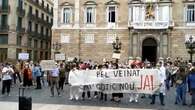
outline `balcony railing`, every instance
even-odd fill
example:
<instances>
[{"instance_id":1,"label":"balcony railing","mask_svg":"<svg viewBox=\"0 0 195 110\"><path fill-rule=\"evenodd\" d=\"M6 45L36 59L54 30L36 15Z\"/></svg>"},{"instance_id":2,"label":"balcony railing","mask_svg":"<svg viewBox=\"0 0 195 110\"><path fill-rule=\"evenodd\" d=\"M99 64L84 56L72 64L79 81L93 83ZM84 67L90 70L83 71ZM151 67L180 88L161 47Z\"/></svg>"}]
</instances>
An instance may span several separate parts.
<instances>
[{"instance_id":1,"label":"balcony railing","mask_svg":"<svg viewBox=\"0 0 195 110\"><path fill-rule=\"evenodd\" d=\"M29 2L36 6L37 6L44 11L49 14L53 16L53 13L52 12L47 10L47 8L42 6L42 4L38 2L37 4L36 0L26 0Z\"/></svg>"},{"instance_id":2,"label":"balcony railing","mask_svg":"<svg viewBox=\"0 0 195 110\"><path fill-rule=\"evenodd\" d=\"M0 25L0 31L1 33L5 33L6 31L6 34L9 30L9 26L7 25Z\"/></svg>"},{"instance_id":3,"label":"balcony railing","mask_svg":"<svg viewBox=\"0 0 195 110\"><path fill-rule=\"evenodd\" d=\"M17 12L18 16L23 17L25 16L25 11L26 10L22 9L22 7L17 7Z\"/></svg>"},{"instance_id":4,"label":"balcony railing","mask_svg":"<svg viewBox=\"0 0 195 110\"><path fill-rule=\"evenodd\" d=\"M129 22L129 26L130 28L139 29L167 29L174 26L174 22L170 21L138 21L136 22Z\"/></svg>"},{"instance_id":5,"label":"balcony railing","mask_svg":"<svg viewBox=\"0 0 195 110\"><path fill-rule=\"evenodd\" d=\"M10 6L9 5L7 6L0 6L0 13L9 13L10 11Z\"/></svg>"},{"instance_id":6,"label":"balcony railing","mask_svg":"<svg viewBox=\"0 0 195 110\"><path fill-rule=\"evenodd\" d=\"M17 26L16 30L17 30L18 33L25 33L25 28Z\"/></svg>"},{"instance_id":7,"label":"balcony railing","mask_svg":"<svg viewBox=\"0 0 195 110\"><path fill-rule=\"evenodd\" d=\"M34 14L30 13L28 13L28 16L29 20L36 20L36 16Z\"/></svg>"}]
</instances>

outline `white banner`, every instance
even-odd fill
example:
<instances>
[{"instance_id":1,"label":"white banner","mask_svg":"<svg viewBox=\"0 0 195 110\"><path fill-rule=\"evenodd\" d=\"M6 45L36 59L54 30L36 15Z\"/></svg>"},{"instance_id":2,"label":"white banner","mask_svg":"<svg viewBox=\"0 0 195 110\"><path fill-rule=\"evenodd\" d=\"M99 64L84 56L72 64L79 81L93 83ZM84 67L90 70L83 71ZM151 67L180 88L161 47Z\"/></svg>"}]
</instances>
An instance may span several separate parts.
<instances>
[{"instance_id":1,"label":"white banner","mask_svg":"<svg viewBox=\"0 0 195 110\"><path fill-rule=\"evenodd\" d=\"M52 70L56 68L56 62L53 60L42 60L40 63L40 65L43 71Z\"/></svg>"},{"instance_id":2,"label":"white banner","mask_svg":"<svg viewBox=\"0 0 195 110\"><path fill-rule=\"evenodd\" d=\"M29 53L19 53L18 55L18 59L21 60L28 60L29 58Z\"/></svg>"},{"instance_id":3,"label":"white banner","mask_svg":"<svg viewBox=\"0 0 195 110\"><path fill-rule=\"evenodd\" d=\"M59 54L55 54L55 60L57 61L61 61L65 60L65 54L61 54L63 53Z\"/></svg>"},{"instance_id":4,"label":"white banner","mask_svg":"<svg viewBox=\"0 0 195 110\"><path fill-rule=\"evenodd\" d=\"M69 75L69 83L74 86L77 86L88 85L88 89L92 91L102 91L108 93L129 93L131 92L136 93L140 93L151 94L155 92L155 91L159 89L160 81L159 82L158 70L156 69L118 69L116 70L109 69L105 70L79 70L71 71Z\"/></svg>"}]
</instances>

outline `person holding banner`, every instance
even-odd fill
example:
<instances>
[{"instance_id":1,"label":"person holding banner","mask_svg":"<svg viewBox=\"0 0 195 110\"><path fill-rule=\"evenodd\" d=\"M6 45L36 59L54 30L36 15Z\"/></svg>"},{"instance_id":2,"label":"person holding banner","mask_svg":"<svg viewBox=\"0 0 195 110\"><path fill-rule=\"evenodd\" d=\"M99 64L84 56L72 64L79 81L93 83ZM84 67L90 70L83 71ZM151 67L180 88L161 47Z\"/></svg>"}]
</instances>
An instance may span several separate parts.
<instances>
[{"instance_id":1,"label":"person holding banner","mask_svg":"<svg viewBox=\"0 0 195 110\"><path fill-rule=\"evenodd\" d=\"M70 83L71 84L70 91L70 96L69 100L75 100L73 99L78 100L79 100L79 90L80 86L76 85L73 85ZM78 70L76 64L73 64L72 68L69 74L69 82L76 82L78 79L76 79L76 76L75 78L77 71L78 73Z\"/></svg>"},{"instance_id":2,"label":"person holding banner","mask_svg":"<svg viewBox=\"0 0 195 110\"><path fill-rule=\"evenodd\" d=\"M165 105L164 102L164 98L166 90L165 83L166 78L165 67L164 69L163 64L164 63L160 62L156 64L158 70L158 74L160 82L160 86L159 84L160 87L158 91L155 91L159 93L159 97L161 105L165 106L163 105ZM151 105L155 104L155 99L156 95L155 92L152 96L152 102L150 103Z\"/></svg>"},{"instance_id":3,"label":"person holding banner","mask_svg":"<svg viewBox=\"0 0 195 110\"><path fill-rule=\"evenodd\" d=\"M137 103L138 102L139 94L137 93L130 93L129 96L130 99L129 100L130 103L134 101ZM140 69L141 68L139 63L137 64L135 64L131 65L131 68L134 69Z\"/></svg>"}]
</instances>

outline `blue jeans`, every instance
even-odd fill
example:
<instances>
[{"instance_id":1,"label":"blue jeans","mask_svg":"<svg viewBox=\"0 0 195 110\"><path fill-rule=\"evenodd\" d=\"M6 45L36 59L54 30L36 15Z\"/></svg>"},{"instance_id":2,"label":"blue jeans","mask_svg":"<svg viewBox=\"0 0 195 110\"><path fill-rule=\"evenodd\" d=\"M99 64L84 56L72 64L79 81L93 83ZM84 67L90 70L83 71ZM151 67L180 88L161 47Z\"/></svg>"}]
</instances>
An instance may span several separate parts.
<instances>
[{"instance_id":1,"label":"blue jeans","mask_svg":"<svg viewBox=\"0 0 195 110\"><path fill-rule=\"evenodd\" d=\"M175 103L177 104L181 102L183 103L181 104L186 104L186 91L187 87L186 84L180 84L182 85L178 85L176 89L176 99Z\"/></svg>"}]
</instances>

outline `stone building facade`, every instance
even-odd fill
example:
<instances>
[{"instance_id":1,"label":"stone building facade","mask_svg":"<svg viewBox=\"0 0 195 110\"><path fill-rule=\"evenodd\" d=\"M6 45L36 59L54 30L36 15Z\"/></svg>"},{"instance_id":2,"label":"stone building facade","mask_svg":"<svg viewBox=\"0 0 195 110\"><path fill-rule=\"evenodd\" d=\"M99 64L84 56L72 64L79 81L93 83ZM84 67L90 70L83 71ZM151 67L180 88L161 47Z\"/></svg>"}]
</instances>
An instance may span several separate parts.
<instances>
[{"instance_id":1,"label":"stone building facade","mask_svg":"<svg viewBox=\"0 0 195 110\"><path fill-rule=\"evenodd\" d=\"M18 53L25 52L25 53L29 53L30 59L28 60L32 60L37 61L43 59L50 59L51 53L50 45L51 41L51 29L53 21L53 0L0 0L0 62L11 61L16 61L18 58Z\"/></svg>"},{"instance_id":2,"label":"stone building facade","mask_svg":"<svg viewBox=\"0 0 195 110\"><path fill-rule=\"evenodd\" d=\"M189 60L189 55L187 52L185 45L185 41L191 36L195 39L194 37L195 33L195 0L54 0L54 24L52 30L52 43L58 42L62 44L62 49L61 47L60 52L65 54L67 58L68 57L78 57L84 60L88 60L91 59L95 61L101 62L103 58L110 60L112 59L113 49L112 44L116 37L118 37L122 43L121 56L120 61L124 61L131 57L140 57L144 60L148 60L154 62L160 57L166 58L169 57L175 58L177 57L181 57L185 60ZM55 50L52 49L52 58L54 55Z\"/></svg>"}]
</instances>

